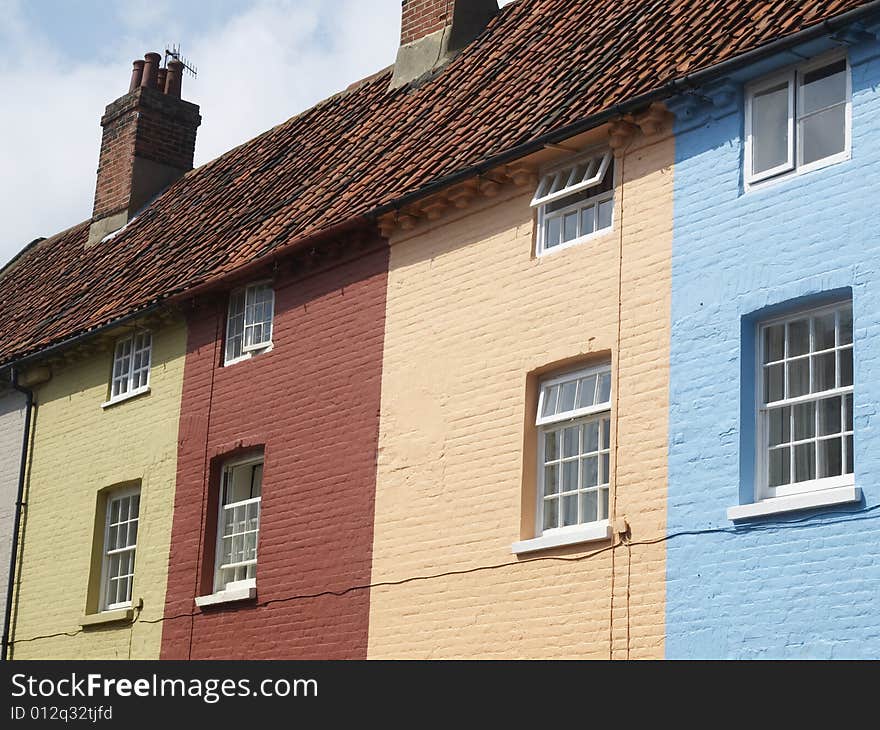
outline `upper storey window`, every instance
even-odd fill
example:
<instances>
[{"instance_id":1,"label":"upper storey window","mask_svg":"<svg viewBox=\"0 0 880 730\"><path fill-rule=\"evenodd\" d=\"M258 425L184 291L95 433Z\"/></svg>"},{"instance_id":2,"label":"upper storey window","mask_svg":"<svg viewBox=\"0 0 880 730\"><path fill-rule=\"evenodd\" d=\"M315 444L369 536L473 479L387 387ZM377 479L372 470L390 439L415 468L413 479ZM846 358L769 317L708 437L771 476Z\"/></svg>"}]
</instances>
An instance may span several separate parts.
<instances>
[{"instance_id":1,"label":"upper storey window","mask_svg":"<svg viewBox=\"0 0 880 730\"><path fill-rule=\"evenodd\" d=\"M543 176L531 204L538 212L537 254L539 255L571 245L597 232L610 229L613 222L614 173L613 156L609 150L584 156L553 169Z\"/></svg>"},{"instance_id":2,"label":"upper storey window","mask_svg":"<svg viewBox=\"0 0 880 730\"><path fill-rule=\"evenodd\" d=\"M759 80L746 87L746 141L745 170L747 184L754 184L784 175L804 172L850 158L851 144L851 89L849 64L845 56L826 56Z\"/></svg>"},{"instance_id":3,"label":"upper storey window","mask_svg":"<svg viewBox=\"0 0 880 730\"><path fill-rule=\"evenodd\" d=\"M115 347L112 373L111 378L110 399L104 404L105 407L149 391L149 383L151 359L152 340L150 332L143 331L133 334L118 340Z\"/></svg>"},{"instance_id":4,"label":"upper storey window","mask_svg":"<svg viewBox=\"0 0 880 730\"><path fill-rule=\"evenodd\" d=\"M265 283L257 283L235 291L230 296L228 313L225 355L225 364L230 364L250 357L257 352L271 348L274 310L274 292L271 286Z\"/></svg>"}]
</instances>

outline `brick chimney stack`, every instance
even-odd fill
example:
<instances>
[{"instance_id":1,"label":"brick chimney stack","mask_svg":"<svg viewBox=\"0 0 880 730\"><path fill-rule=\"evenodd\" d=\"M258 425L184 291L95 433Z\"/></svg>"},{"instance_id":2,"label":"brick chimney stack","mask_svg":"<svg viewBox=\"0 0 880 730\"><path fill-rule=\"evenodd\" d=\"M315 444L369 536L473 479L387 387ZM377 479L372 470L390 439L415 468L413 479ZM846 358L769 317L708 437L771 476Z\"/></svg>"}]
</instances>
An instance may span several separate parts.
<instances>
[{"instance_id":1,"label":"brick chimney stack","mask_svg":"<svg viewBox=\"0 0 880 730\"><path fill-rule=\"evenodd\" d=\"M143 60L134 60L128 93L109 105L101 120L103 131L92 220L88 245L93 245L110 233L122 227L149 201L192 168L197 129L201 122L198 106L181 99L183 63L172 59L164 69L160 67L161 55L147 52Z\"/></svg>"},{"instance_id":2,"label":"brick chimney stack","mask_svg":"<svg viewBox=\"0 0 880 730\"><path fill-rule=\"evenodd\" d=\"M407 84L444 65L483 31L498 10L497 0L402 0L401 42L390 87L394 89Z\"/></svg>"}]
</instances>

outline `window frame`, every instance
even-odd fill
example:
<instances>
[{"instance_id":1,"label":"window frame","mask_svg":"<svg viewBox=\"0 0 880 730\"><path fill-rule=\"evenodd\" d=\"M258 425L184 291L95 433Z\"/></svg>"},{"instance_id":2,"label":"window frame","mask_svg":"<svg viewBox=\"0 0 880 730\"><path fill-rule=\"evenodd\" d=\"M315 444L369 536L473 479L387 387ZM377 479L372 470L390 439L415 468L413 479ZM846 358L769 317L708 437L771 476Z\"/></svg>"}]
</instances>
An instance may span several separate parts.
<instances>
[{"instance_id":1,"label":"window frame","mask_svg":"<svg viewBox=\"0 0 880 730\"><path fill-rule=\"evenodd\" d=\"M812 321L814 317L839 311L849 306L852 312L852 299L844 299L829 304L792 310L784 314L760 320L755 329L755 385L754 389L755 409L755 502L763 502L855 485L855 459L852 472L830 477L817 477L811 480L773 487L769 487L769 410L764 402L764 331L767 327L804 319ZM833 389L808 394L773 402L773 409L805 403L817 403L823 399L852 395L855 408L855 336L853 327L853 341L850 346L853 354L853 384L849 386L837 386ZM810 361L815 356L812 339L814 335L812 324L810 330L810 349L806 356ZM834 353L841 349L837 331L838 327L836 318ZM841 422L840 438L845 442L848 433ZM842 470L846 470L846 454L841 452ZM838 382L839 369L835 364L835 378ZM820 441L818 431L811 440ZM782 362L786 364L789 360L786 354ZM853 428L853 444L856 442ZM841 420L845 416L841 410Z\"/></svg>"},{"instance_id":2,"label":"window frame","mask_svg":"<svg viewBox=\"0 0 880 730\"><path fill-rule=\"evenodd\" d=\"M273 340L275 332L275 291L272 280L260 280L232 290L228 295L226 324L223 349L224 361L224 366L232 365L249 359L255 355L270 351L273 347ZM249 327L254 327L256 323L247 324L247 298L248 292L260 288L267 288L271 293L271 318L268 325L270 338L257 344L245 345L246 335ZM233 298L240 294L244 297L243 303L244 309L242 313L241 354L230 358L228 350L230 341L230 329L232 322L232 310Z\"/></svg>"},{"instance_id":3,"label":"window frame","mask_svg":"<svg viewBox=\"0 0 880 730\"><path fill-rule=\"evenodd\" d=\"M835 50L751 81L745 85L744 114L744 177L746 189L762 186L772 180L776 181L803 174L851 159L852 145L852 71L848 53L840 50ZM799 133L801 120L825 110L818 110L802 116L800 111L802 95L800 91L804 75L813 71L841 60L845 61L845 92L844 109L845 142L843 151L807 164L803 164L803 135ZM756 95L783 82L788 84L788 153L786 162L774 168L758 173L753 173L753 102Z\"/></svg>"},{"instance_id":4,"label":"window frame","mask_svg":"<svg viewBox=\"0 0 880 730\"><path fill-rule=\"evenodd\" d=\"M221 580L223 533L223 521L224 509L230 505L223 505L223 491L225 487L227 475L232 469L244 466L262 465L265 474L265 455L261 453L253 453L224 461L221 468L217 502L216 531L212 585L213 594L231 593L244 589L251 589L256 587L256 572L258 564L260 531L262 527L262 476L261 483L260 496L230 504L237 506L259 502L257 533L255 546L254 571L254 578L248 578L237 581L230 581L224 584Z\"/></svg>"},{"instance_id":5,"label":"window frame","mask_svg":"<svg viewBox=\"0 0 880 730\"><path fill-rule=\"evenodd\" d=\"M138 330L116 340L113 351L108 400L102 406L106 407L149 392L153 360L152 355L153 339L151 330ZM116 376L116 369L117 363L121 358L119 349L129 342L131 347L127 372L120 376ZM148 362L146 366L135 370L135 352L147 352ZM124 375L127 389L119 394L114 394L115 384ZM145 382L134 388L134 382L135 374L145 371ZM144 337L149 339L148 346L139 348L136 347L137 340Z\"/></svg>"},{"instance_id":6,"label":"window frame","mask_svg":"<svg viewBox=\"0 0 880 730\"><path fill-rule=\"evenodd\" d=\"M536 541L553 542L556 538L575 537L587 531L596 531L596 537L605 538L611 517L610 506L613 466L613 438L612 417L614 393L611 362L604 363L575 370L556 376L540 380L538 384L538 401L535 420L537 440L536 463L537 468L535 498L536 502L534 536ZM545 435L548 430L554 430L561 424L573 425L600 419L603 414L607 414L609 433L608 453L609 459L607 517L588 522L581 522L571 525L544 529ZM609 377L609 399L598 404L545 417L541 415L543 411L545 389L561 383L575 381L594 375L600 376L607 373ZM601 445L601 429L600 425L599 459L605 450ZM605 486L597 483L597 493Z\"/></svg>"},{"instance_id":7,"label":"window frame","mask_svg":"<svg viewBox=\"0 0 880 730\"><path fill-rule=\"evenodd\" d=\"M617 168L612 150L606 146L596 146L583 151L543 170L530 206L537 211L536 222L536 256L541 257L579 244L613 230L616 218L614 202L617 184ZM596 227L589 233L580 235L569 241L563 241L552 247L546 247L546 224L549 217L564 219L565 215L578 211L590 205L596 206L595 219L598 227L598 211L600 203L612 201L611 219L608 226L601 228ZM597 173L589 180L550 194L538 197L538 192L549 177L558 175L565 170L571 170L586 160L602 155L602 159ZM545 207L549 204L602 183L610 166L612 175L611 188L595 195L561 209L548 213ZM578 214L578 227L582 217Z\"/></svg>"},{"instance_id":8,"label":"window frame","mask_svg":"<svg viewBox=\"0 0 880 730\"><path fill-rule=\"evenodd\" d=\"M107 493L105 505L103 540L101 546L101 569L98 607L99 613L105 613L130 608L134 594L134 581L137 557L137 545L140 534L140 499L138 513L138 536L133 546L128 545L118 551L126 550L134 553L131 577L131 595L128 601L109 604L108 599L109 566L110 558L108 547L110 532L110 521L111 507L114 501L126 499L136 495L140 498L141 491L140 485L132 485L113 489Z\"/></svg>"}]
</instances>

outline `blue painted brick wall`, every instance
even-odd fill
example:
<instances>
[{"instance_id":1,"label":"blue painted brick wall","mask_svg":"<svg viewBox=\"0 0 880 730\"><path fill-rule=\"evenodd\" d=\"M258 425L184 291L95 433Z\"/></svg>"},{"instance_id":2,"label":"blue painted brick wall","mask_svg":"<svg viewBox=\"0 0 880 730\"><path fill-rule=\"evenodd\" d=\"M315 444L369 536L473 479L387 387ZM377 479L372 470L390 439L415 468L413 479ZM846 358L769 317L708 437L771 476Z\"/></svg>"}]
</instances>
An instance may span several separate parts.
<instances>
[{"instance_id":1,"label":"blue painted brick wall","mask_svg":"<svg viewBox=\"0 0 880 730\"><path fill-rule=\"evenodd\" d=\"M870 43L850 48L853 87L852 160L746 193L743 188L743 118L741 81L795 60L779 58L738 78L730 109L714 109L700 123L679 112L677 125L673 270L667 584L667 656L674 658L789 658L880 657L880 510L869 510L880 503L880 174L880 44ZM751 317L793 300L852 290L855 324L855 469L864 504L790 514L737 526L726 519L727 507L752 500L751 459L753 452ZM722 530L679 537L681 531Z\"/></svg>"}]
</instances>

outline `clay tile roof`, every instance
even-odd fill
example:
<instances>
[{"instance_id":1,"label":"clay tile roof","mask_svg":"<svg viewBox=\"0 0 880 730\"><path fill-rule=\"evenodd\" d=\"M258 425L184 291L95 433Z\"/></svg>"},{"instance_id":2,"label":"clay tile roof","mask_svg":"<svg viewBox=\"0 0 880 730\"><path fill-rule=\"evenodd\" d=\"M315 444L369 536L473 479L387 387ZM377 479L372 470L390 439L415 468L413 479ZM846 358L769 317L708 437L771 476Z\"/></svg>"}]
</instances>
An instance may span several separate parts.
<instances>
[{"instance_id":1,"label":"clay tile roof","mask_svg":"<svg viewBox=\"0 0 880 730\"><path fill-rule=\"evenodd\" d=\"M115 238L85 250L88 222L31 246L0 274L0 365L92 329L230 271L281 246L360 216L455 172L661 86L671 80L715 64L868 3L851 0L796 2L785 0L520 0L504 8L480 37L431 80L415 89L388 90L390 70L370 77L190 173L172 186Z\"/></svg>"}]
</instances>

